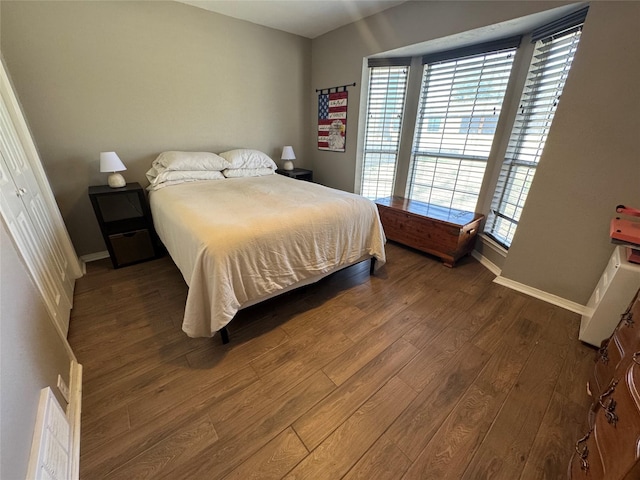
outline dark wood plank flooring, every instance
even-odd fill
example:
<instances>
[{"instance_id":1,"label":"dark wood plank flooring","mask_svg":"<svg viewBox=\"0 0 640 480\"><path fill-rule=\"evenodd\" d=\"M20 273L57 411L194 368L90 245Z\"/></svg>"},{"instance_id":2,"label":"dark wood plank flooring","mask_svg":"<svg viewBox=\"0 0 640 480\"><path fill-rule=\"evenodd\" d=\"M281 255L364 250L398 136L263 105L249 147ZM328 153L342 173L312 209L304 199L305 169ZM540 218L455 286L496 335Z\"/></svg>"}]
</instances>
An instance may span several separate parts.
<instances>
[{"instance_id":1,"label":"dark wood plank flooring","mask_svg":"<svg viewBox=\"0 0 640 480\"><path fill-rule=\"evenodd\" d=\"M564 479L574 441L583 434L589 402L584 387L593 366L593 350L577 341L579 316L493 283L493 274L467 256L452 270L434 258L391 243L387 245L388 263L372 278L366 261L319 282L239 312L229 326L231 342L223 346L219 339L189 339L180 329L187 286L169 257L114 271L107 260L89 263L87 275L78 281L68 338L84 370L80 478L85 479L379 479Z\"/></svg>"}]
</instances>

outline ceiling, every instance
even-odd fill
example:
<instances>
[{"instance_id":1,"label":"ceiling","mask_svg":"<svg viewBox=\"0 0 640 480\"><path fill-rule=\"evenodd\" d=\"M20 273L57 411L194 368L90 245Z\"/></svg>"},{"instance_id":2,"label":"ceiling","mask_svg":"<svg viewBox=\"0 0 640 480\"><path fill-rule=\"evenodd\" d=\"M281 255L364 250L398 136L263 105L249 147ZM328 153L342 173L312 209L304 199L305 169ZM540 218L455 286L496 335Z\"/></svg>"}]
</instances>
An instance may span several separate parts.
<instances>
[{"instance_id":1,"label":"ceiling","mask_svg":"<svg viewBox=\"0 0 640 480\"><path fill-rule=\"evenodd\" d=\"M405 0L233 0L175 0L183 3L246 21L280 30L312 39L337 28L387 9L405 2Z\"/></svg>"},{"instance_id":2,"label":"ceiling","mask_svg":"<svg viewBox=\"0 0 640 480\"><path fill-rule=\"evenodd\" d=\"M312 39L335 29L405 2L407 0L174 0L182 3ZM480 42L485 42L529 32L535 28L548 23L587 5L583 2L568 4L522 17L433 40L379 53L372 56L414 56L471 45Z\"/></svg>"}]
</instances>

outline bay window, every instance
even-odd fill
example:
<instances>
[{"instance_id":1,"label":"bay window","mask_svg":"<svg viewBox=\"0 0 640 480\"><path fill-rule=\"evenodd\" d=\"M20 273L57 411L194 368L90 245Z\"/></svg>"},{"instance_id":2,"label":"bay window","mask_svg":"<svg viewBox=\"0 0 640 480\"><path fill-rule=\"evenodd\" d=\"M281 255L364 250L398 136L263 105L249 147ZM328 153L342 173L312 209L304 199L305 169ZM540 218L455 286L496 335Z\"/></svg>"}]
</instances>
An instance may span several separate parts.
<instances>
[{"instance_id":1,"label":"bay window","mask_svg":"<svg viewBox=\"0 0 640 480\"><path fill-rule=\"evenodd\" d=\"M399 194L414 200L458 210L477 211L480 199L487 217L484 233L507 249L511 244L574 57L588 6L530 32L534 48L523 92L511 86L511 71L521 37L514 37L423 56L421 84L418 77L409 84L409 65L419 65L421 58L369 59L369 83L366 125L361 163L360 194L372 199L390 196L401 190ZM511 97L520 98L513 126L499 123L508 86ZM494 148L494 138L498 134L506 136L498 148ZM407 110L418 113L408 121L404 118ZM511 100L510 118L514 118L515 100ZM495 172L493 178L485 179L487 171Z\"/></svg>"}]
</instances>

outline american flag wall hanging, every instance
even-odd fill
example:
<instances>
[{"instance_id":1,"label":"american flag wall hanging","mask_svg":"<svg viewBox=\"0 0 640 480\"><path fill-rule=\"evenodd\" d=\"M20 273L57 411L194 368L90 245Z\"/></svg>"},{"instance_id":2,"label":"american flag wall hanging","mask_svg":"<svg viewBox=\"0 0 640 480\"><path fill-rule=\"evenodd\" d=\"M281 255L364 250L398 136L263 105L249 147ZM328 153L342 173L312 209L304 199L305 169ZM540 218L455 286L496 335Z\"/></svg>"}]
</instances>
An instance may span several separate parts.
<instances>
[{"instance_id":1,"label":"american flag wall hanging","mask_svg":"<svg viewBox=\"0 0 640 480\"><path fill-rule=\"evenodd\" d=\"M345 152L346 140L348 93L345 86L327 89L319 90L318 103L318 149L322 150L340 152ZM337 90L332 93L331 90Z\"/></svg>"}]
</instances>

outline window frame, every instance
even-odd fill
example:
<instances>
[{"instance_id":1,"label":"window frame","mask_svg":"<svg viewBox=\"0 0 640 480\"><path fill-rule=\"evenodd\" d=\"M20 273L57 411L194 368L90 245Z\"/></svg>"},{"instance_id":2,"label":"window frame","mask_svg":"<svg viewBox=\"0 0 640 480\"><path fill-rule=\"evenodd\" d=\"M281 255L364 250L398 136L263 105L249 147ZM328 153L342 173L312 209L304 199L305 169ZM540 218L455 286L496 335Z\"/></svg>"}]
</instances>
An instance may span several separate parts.
<instances>
[{"instance_id":1,"label":"window frame","mask_svg":"<svg viewBox=\"0 0 640 480\"><path fill-rule=\"evenodd\" d=\"M412 142L409 170L405 189L407 198L457 210L476 211L487 165L494 142L495 132L509 82L517 48L522 38L517 36L423 57L423 69L418 110ZM429 134L429 119L435 113L443 116L444 129L435 134ZM494 127L489 134L482 131L486 123ZM497 115L495 122L486 122L492 115ZM472 132L474 125L478 130L477 134ZM465 129L465 118L468 124Z\"/></svg>"},{"instance_id":2,"label":"window frame","mask_svg":"<svg viewBox=\"0 0 640 480\"><path fill-rule=\"evenodd\" d=\"M360 177L359 193L363 196L372 199L389 196L393 194L398 164L398 158L403 131L406 101L411 61L411 57L401 57L394 59L370 59L368 63L368 70L369 86L367 94L366 115L362 153L362 166ZM395 85L401 92L395 91L393 95L386 95L382 101L378 100L374 105L379 106L383 105L384 114L380 111L372 114L372 97L374 93L373 85L381 80L383 74L387 72L387 89L390 84ZM381 164L384 156L393 156L393 169L389 179L389 172L381 172ZM384 130L392 129L397 127L397 139L396 143L383 140ZM377 174L371 176L376 179L367 178L368 173L367 168L368 164L372 169L377 167ZM372 117L377 114L376 127L372 129ZM380 141L373 141L374 133L380 133ZM399 70L404 69L404 79L401 85L402 79ZM396 100L393 105L389 105L390 96ZM393 121L392 116L399 116L400 122ZM387 115L386 108L392 108L391 112ZM398 93L400 93L401 99L398 103ZM378 157L377 161L370 157ZM373 74L379 72L380 76Z\"/></svg>"},{"instance_id":3,"label":"window frame","mask_svg":"<svg viewBox=\"0 0 640 480\"><path fill-rule=\"evenodd\" d=\"M512 125L505 154L500 166L498 176L483 231L485 235L506 251L510 248L534 178L546 143L546 139L552 126L556 111L579 44L581 32L587 12L586 8L553 23L553 28L545 26L532 33L533 53L527 72L527 79L522 91L517 114ZM545 76L554 71L554 65L560 65L551 85ZM559 56L557 49L563 49L562 43L566 43L566 52ZM549 95L551 87L554 93Z\"/></svg>"}]
</instances>

